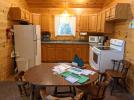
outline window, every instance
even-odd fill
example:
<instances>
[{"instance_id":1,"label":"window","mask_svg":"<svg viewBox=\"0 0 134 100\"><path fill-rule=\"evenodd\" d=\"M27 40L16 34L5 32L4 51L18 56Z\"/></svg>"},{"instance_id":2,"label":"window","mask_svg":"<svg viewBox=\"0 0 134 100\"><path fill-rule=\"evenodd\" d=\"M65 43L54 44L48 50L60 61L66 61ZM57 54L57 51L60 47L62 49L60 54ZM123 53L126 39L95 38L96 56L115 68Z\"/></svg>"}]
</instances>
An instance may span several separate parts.
<instances>
[{"instance_id":1,"label":"window","mask_svg":"<svg viewBox=\"0 0 134 100\"><path fill-rule=\"evenodd\" d=\"M58 36L75 36L76 30L76 17L74 16L55 16L55 35Z\"/></svg>"}]
</instances>

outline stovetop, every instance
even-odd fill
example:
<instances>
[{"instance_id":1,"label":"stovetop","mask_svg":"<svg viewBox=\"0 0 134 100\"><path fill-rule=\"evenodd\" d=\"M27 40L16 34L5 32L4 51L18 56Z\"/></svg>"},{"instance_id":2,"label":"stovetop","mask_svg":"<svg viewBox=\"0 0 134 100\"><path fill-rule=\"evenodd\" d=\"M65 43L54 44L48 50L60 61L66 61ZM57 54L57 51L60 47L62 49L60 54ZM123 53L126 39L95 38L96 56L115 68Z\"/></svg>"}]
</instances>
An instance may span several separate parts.
<instances>
[{"instance_id":1,"label":"stovetop","mask_svg":"<svg viewBox=\"0 0 134 100\"><path fill-rule=\"evenodd\" d=\"M103 50L111 50L111 48L109 47L97 47L98 49Z\"/></svg>"}]
</instances>

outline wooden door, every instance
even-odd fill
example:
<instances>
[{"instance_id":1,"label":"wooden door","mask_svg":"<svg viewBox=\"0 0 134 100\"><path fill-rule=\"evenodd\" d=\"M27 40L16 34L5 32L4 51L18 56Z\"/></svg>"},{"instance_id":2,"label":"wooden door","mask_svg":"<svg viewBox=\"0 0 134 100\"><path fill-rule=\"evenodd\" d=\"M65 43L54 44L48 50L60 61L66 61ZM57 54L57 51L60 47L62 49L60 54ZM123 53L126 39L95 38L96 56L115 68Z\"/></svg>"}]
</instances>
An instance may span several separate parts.
<instances>
[{"instance_id":1,"label":"wooden door","mask_svg":"<svg viewBox=\"0 0 134 100\"><path fill-rule=\"evenodd\" d=\"M49 31L49 26L50 22L49 18L50 20L50 15L46 14L42 14L41 17L41 27L43 31Z\"/></svg>"},{"instance_id":2,"label":"wooden door","mask_svg":"<svg viewBox=\"0 0 134 100\"><path fill-rule=\"evenodd\" d=\"M105 12L105 16L106 20L110 20L110 10L112 9L108 8Z\"/></svg>"},{"instance_id":3,"label":"wooden door","mask_svg":"<svg viewBox=\"0 0 134 100\"><path fill-rule=\"evenodd\" d=\"M116 10L115 12L116 8L115 6L114 6L110 8L110 18L111 20L116 18Z\"/></svg>"},{"instance_id":4,"label":"wooden door","mask_svg":"<svg viewBox=\"0 0 134 100\"><path fill-rule=\"evenodd\" d=\"M21 18L18 20L22 20L25 21L26 19L26 14L24 9L21 9L21 16L20 14Z\"/></svg>"},{"instance_id":5,"label":"wooden door","mask_svg":"<svg viewBox=\"0 0 134 100\"><path fill-rule=\"evenodd\" d=\"M66 55L65 46L64 44L56 44L56 62L61 62L65 61L66 56L65 53Z\"/></svg>"},{"instance_id":6,"label":"wooden door","mask_svg":"<svg viewBox=\"0 0 134 100\"><path fill-rule=\"evenodd\" d=\"M105 32L105 12L101 12L101 31L99 32Z\"/></svg>"},{"instance_id":7,"label":"wooden door","mask_svg":"<svg viewBox=\"0 0 134 100\"><path fill-rule=\"evenodd\" d=\"M65 58L66 56L65 61L68 62L72 62L74 57L74 54L73 49L74 51L73 45L69 44L67 45L65 45L65 56L66 54Z\"/></svg>"},{"instance_id":8,"label":"wooden door","mask_svg":"<svg viewBox=\"0 0 134 100\"><path fill-rule=\"evenodd\" d=\"M81 48L82 46L81 50L82 48L81 53L81 58L83 59L84 63L89 63L89 45L82 45Z\"/></svg>"},{"instance_id":9,"label":"wooden door","mask_svg":"<svg viewBox=\"0 0 134 100\"><path fill-rule=\"evenodd\" d=\"M88 21L89 23L88 27L89 25L89 30L92 32L96 32L97 30L97 14L92 14L91 16L90 14L90 20Z\"/></svg>"},{"instance_id":10,"label":"wooden door","mask_svg":"<svg viewBox=\"0 0 134 100\"><path fill-rule=\"evenodd\" d=\"M41 54L42 62L47 62L47 46L44 45L46 44L41 44Z\"/></svg>"},{"instance_id":11,"label":"wooden door","mask_svg":"<svg viewBox=\"0 0 134 100\"><path fill-rule=\"evenodd\" d=\"M101 32L101 23L102 25L101 20L101 13L98 13L97 18L97 32Z\"/></svg>"},{"instance_id":12,"label":"wooden door","mask_svg":"<svg viewBox=\"0 0 134 100\"><path fill-rule=\"evenodd\" d=\"M80 31L88 31L88 24L89 26L88 21L88 16L86 15L82 16L80 16L79 19L79 27Z\"/></svg>"},{"instance_id":13,"label":"wooden door","mask_svg":"<svg viewBox=\"0 0 134 100\"><path fill-rule=\"evenodd\" d=\"M33 13L32 16L33 21L32 21L34 25L40 25L41 21L40 23L40 14Z\"/></svg>"}]
</instances>

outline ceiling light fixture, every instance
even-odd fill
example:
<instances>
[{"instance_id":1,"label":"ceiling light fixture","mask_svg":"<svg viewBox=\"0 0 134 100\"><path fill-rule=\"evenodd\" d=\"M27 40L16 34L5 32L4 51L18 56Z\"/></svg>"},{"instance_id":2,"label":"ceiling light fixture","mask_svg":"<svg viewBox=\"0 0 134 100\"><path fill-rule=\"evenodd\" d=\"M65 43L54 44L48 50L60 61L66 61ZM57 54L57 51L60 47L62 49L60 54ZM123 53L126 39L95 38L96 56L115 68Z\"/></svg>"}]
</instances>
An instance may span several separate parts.
<instances>
[{"instance_id":1,"label":"ceiling light fixture","mask_svg":"<svg viewBox=\"0 0 134 100\"><path fill-rule=\"evenodd\" d=\"M68 4L67 0L65 0L65 5L64 3L65 8L64 6L64 12L60 15L65 17L69 16L69 14L67 10L68 6Z\"/></svg>"}]
</instances>

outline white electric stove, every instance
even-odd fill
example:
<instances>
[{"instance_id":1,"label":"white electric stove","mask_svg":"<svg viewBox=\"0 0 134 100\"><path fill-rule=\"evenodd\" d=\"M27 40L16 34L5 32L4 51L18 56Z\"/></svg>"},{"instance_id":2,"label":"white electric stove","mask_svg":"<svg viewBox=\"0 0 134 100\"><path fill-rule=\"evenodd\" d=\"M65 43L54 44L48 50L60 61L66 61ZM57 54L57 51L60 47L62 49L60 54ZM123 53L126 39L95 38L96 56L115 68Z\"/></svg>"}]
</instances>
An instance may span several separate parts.
<instances>
[{"instance_id":1,"label":"white electric stove","mask_svg":"<svg viewBox=\"0 0 134 100\"><path fill-rule=\"evenodd\" d=\"M113 68L112 59L118 60L122 60L124 57L124 53L125 41L123 40L115 39L111 39L110 41L110 45L109 47L103 46L99 47L95 46L94 47L90 47L90 62L89 60L91 67L92 67L96 70L98 70L100 72L105 72L106 69L111 69Z\"/></svg>"}]
</instances>

